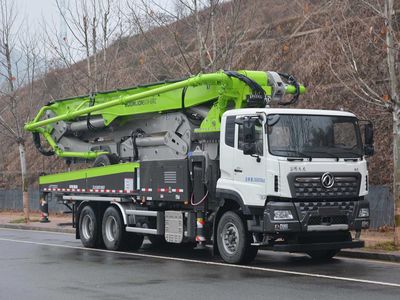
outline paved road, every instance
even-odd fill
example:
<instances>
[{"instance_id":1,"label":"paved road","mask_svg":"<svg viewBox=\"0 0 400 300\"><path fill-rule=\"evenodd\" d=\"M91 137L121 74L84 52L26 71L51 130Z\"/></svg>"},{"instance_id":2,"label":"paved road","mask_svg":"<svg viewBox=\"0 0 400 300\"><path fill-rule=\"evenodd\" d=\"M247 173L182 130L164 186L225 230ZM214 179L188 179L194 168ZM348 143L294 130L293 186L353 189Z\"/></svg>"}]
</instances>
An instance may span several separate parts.
<instances>
[{"instance_id":1,"label":"paved road","mask_svg":"<svg viewBox=\"0 0 400 300\"><path fill-rule=\"evenodd\" d=\"M177 247L168 249L156 250L147 245L138 252L125 253L102 250L93 250L82 248L80 241L74 240L74 235L20 230L0 229L0 299L129 299L286 299L400 299L400 264L343 258L337 258L329 263L316 263L304 255L277 254L263 251L251 266L233 266L224 264L220 259L214 257L207 251L200 252Z\"/></svg>"}]
</instances>

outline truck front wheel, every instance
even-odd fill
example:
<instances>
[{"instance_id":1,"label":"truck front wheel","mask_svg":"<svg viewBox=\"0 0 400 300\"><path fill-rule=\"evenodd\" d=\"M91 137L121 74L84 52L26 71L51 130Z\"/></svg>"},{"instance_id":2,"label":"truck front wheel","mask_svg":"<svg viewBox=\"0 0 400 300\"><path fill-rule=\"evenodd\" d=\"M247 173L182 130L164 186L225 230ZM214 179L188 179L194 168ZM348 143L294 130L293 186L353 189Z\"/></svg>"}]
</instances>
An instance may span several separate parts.
<instances>
[{"instance_id":1,"label":"truck front wheel","mask_svg":"<svg viewBox=\"0 0 400 300\"><path fill-rule=\"evenodd\" d=\"M251 245L251 234L248 232L243 219L237 212L229 211L224 213L219 221L217 231L217 242L220 255L225 262L234 264L247 263L251 262L255 257L257 253L257 248L252 246Z\"/></svg>"},{"instance_id":2,"label":"truck front wheel","mask_svg":"<svg viewBox=\"0 0 400 300\"><path fill-rule=\"evenodd\" d=\"M95 213L91 206L85 206L80 213L79 222L79 232L81 241L84 246L88 248L95 248L99 246L100 242L99 233L100 225Z\"/></svg>"}]
</instances>

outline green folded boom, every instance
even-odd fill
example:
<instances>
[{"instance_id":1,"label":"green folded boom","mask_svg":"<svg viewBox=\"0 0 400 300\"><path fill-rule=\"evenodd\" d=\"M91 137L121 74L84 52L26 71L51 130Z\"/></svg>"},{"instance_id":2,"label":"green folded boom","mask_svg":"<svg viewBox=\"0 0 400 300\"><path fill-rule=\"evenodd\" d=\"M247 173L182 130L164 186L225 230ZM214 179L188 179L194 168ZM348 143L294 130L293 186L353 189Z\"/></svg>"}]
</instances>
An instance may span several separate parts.
<instances>
[{"instance_id":1,"label":"green folded boom","mask_svg":"<svg viewBox=\"0 0 400 300\"><path fill-rule=\"evenodd\" d=\"M82 96L54 101L41 108L34 120L25 125L25 129L37 135L42 135L50 146L53 152L60 157L70 157L86 159L93 159L102 154L108 153L103 151L91 151L85 152L65 151L58 144L54 137L54 124L60 121L69 122L81 121L87 118L102 118L104 128L110 125L115 119L131 119L136 115L140 115L152 113L164 113L170 111L176 111L206 104L210 107L207 115L202 121L196 132L215 132L220 130L220 120L223 113L228 109L250 107L264 107L271 98L278 96L282 98L284 94L298 95L305 92L304 86L300 85L290 76L288 81L284 84L283 93L277 96L277 84L272 84L271 73L278 74L273 72L253 71L227 72L223 70L215 73L203 74L176 81L169 81L119 90L97 93L93 95Z\"/></svg>"}]
</instances>

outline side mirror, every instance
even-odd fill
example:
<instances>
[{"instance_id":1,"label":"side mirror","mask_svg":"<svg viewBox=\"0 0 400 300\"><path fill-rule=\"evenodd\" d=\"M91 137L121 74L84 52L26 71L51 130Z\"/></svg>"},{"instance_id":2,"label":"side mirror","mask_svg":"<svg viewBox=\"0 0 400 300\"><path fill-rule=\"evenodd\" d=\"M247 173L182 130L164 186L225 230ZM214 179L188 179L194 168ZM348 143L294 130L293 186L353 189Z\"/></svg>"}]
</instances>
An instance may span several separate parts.
<instances>
[{"instance_id":1,"label":"side mirror","mask_svg":"<svg viewBox=\"0 0 400 300\"><path fill-rule=\"evenodd\" d=\"M372 145L364 145L364 153L366 156L370 156L374 155L374 146Z\"/></svg>"},{"instance_id":2,"label":"side mirror","mask_svg":"<svg viewBox=\"0 0 400 300\"><path fill-rule=\"evenodd\" d=\"M245 143L243 146L243 154L246 155L252 155L256 154L256 147L255 143Z\"/></svg>"},{"instance_id":3,"label":"side mirror","mask_svg":"<svg viewBox=\"0 0 400 300\"><path fill-rule=\"evenodd\" d=\"M280 115L269 115L267 118L267 125L270 126L274 126L280 119Z\"/></svg>"},{"instance_id":4,"label":"side mirror","mask_svg":"<svg viewBox=\"0 0 400 300\"><path fill-rule=\"evenodd\" d=\"M372 156L374 153L374 147L373 142L374 144L373 137L373 125L371 122L367 122L369 123L365 124L364 131L364 151L365 155L370 156Z\"/></svg>"},{"instance_id":5,"label":"side mirror","mask_svg":"<svg viewBox=\"0 0 400 300\"><path fill-rule=\"evenodd\" d=\"M253 143L254 144L256 140L255 133L255 125L256 119L249 118L245 118L247 119L243 120L243 141L245 144L249 144Z\"/></svg>"},{"instance_id":6,"label":"side mirror","mask_svg":"<svg viewBox=\"0 0 400 300\"><path fill-rule=\"evenodd\" d=\"M241 149L243 149L243 154L246 155L254 155L257 153L256 144L256 132L255 128L257 123L261 121L257 118L253 117L242 117L236 119L235 123L242 126L241 135L240 139L243 143Z\"/></svg>"},{"instance_id":7,"label":"side mirror","mask_svg":"<svg viewBox=\"0 0 400 300\"><path fill-rule=\"evenodd\" d=\"M242 130L243 138L242 136L243 142L243 154L246 155L253 155L256 153L256 149L255 140L256 142L255 133L255 125L256 119L252 118L247 118L243 120L243 132Z\"/></svg>"}]
</instances>

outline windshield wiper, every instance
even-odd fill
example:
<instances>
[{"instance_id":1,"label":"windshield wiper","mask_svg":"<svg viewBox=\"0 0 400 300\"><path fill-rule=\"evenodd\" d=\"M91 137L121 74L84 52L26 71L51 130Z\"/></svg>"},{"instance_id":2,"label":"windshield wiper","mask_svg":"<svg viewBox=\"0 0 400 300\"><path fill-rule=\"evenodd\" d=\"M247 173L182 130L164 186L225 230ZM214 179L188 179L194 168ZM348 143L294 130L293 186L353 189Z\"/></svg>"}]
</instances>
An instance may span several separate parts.
<instances>
[{"instance_id":1,"label":"windshield wiper","mask_svg":"<svg viewBox=\"0 0 400 300\"><path fill-rule=\"evenodd\" d=\"M339 161L339 157L335 154L328 151L317 151L313 150L309 151L307 149L307 152L314 153L325 154L329 155L329 156L334 158L338 161Z\"/></svg>"},{"instance_id":2,"label":"windshield wiper","mask_svg":"<svg viewBox=\"0 0 400 300\"><path fill-rule=\"evenodd\" d=\"M293 153L299 156L299 158L308 158L311 162L312 158L312 157L308 155L307 155L304 153L296 150L280 149L270 149L273 151L277 151ZM288 160L293 159L295 159L295 157L287 157Z\"/></svg>"}]
</instances>

